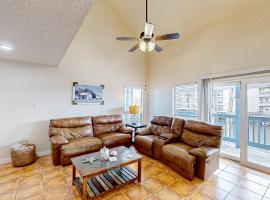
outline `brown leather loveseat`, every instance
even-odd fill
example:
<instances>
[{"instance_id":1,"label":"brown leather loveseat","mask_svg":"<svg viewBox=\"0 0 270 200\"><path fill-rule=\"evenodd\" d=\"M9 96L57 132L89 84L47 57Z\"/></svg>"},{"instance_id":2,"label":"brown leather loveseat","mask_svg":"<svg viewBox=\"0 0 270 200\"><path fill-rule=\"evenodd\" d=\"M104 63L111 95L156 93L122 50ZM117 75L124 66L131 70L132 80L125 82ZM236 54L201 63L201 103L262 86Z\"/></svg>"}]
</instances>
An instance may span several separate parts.
<instances>
[{"instance_id":1,"label":"brown leather loveseat","mask_svg":"<svg viewBox=\"0 0 270 200\"><path fill-rule=\"evenodd\" d=\"M189 120L185 121L182 119L178 119L174 118L172 122L172 125L169 132L167 131L154 139L151 147L152 155L147 154L157 159L161 160L183 176L191 180L193 179L195 175L204 180L208 178L218 168L219 162L219 150L221 141L222 127L208 124L207 123ZM138 147L137 150L143 153L142 149L144 144L147 139L143 139L140 137L143 137L139 131L136 137L135 146ZM148 132L144 130L141 132L143 133ZM155 118L165 118L160 116ZM138 141L137 138L140 138Z\"/></svg>"},{"instance_id":2,"label":"brown leather loveseat","mask_svg":"<svg viewBox=\"0 0 270 200\"><path fill-rule=\"evenodd\" d=\"M49 131L49 138L51 145L51 153L54 166L60 164L65 165L70 164L70 159L77 156L88 153L93 152L100 150L104 146L113 147L122 145L127 146L131 146L131 137L132 129L125 128L120 115L105 115L93 117L89 116L84 117L80 117L66 118L50 120Z\"/></svg>"}]
</instances>

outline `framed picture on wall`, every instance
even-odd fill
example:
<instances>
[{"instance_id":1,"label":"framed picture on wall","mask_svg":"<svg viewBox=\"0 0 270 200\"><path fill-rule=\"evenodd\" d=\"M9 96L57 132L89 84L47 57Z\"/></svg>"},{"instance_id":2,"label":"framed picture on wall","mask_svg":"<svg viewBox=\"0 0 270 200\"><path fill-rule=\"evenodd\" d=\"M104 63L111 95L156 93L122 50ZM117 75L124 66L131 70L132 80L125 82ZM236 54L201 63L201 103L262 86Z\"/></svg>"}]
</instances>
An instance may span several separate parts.
<instances>
[{"instance_id":1,"label":"framed picture on wall","mask_svg":"<svg viewBox=\"0 0 270 200\"><path fill-rule=\"evenodd\" d=\"M103 95L104 85L91 84L87 84L75 82L73 82L73 97L72 101L73 105L84 104L97 104L104 105Z\"/></svg>"}]
</instances>

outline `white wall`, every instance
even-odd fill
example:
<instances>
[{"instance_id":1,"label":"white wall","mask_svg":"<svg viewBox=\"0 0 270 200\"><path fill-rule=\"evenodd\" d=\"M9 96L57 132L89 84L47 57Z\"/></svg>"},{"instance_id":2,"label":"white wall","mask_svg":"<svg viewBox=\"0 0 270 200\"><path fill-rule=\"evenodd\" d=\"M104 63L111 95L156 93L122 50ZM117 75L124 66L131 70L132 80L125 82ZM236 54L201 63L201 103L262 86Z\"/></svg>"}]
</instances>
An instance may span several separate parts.
<instances>
[{"instance_id":1,"label":"white wall","mask_svg":"<svg viewBox=\"0 0 270 200\"><path fill-rule=\"evenodd\" d=\"M149 99L149 116L156 115L172 115L172 88L174 84L196 82L200 76L205 75L226 72L243 69L270 66L270 58L269 54L270 50L270 1L266 1L249 9L223 20L214 25L205 28L191 35L185 37L178 41L174 41L173 45L164 47L164 51L159 54L154 53L150 55L148 81Z\"/></svg>"},{"instance_id":2,"label":"white wall","mask_svg":"<svg viewBox=\"0 0 270 200\"><path fill-rule=\"evenodd\" d=\"M48 153L49 148L48 133L48 127L49 119L63 117L117 113L121 113L124 105L124 85L144 85L145 77L144 58L144 54L139 52L131 54L127 52L130 43L120 43L115 40L116 36L128 34L129 32L126 27L107 5L104 1L96 1L91 9L82 26L74 39L61 64L58 68L52 68L26 63L21 63L6 61L0 61L0 89L1 93L0 104L0 162L8 161L10 153L10 146L19 140L26 139L36 144L40 153ZM104 95L105 105L77 105L75 106L71 104L72 92L72 81L88 83L96 83L105 85ZM33 104L39 105L39 108L36 112L33 108Z\"/></svg>"}]
</instances>

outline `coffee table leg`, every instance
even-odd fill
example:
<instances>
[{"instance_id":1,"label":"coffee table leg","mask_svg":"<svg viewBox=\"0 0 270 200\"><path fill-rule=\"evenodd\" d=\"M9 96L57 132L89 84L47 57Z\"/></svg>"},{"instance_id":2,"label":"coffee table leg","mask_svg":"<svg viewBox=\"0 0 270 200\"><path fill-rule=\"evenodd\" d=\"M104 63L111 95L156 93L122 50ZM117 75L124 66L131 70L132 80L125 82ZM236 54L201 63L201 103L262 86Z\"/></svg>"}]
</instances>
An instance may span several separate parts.
<instances>
[{"instance_id":1,"label":"coffee table leg","mask_svg":"<svg viewBox=\"0 0 270 200\"><path fill-rule=\"evenodd\" d=\"M139 160L138 163L138 182L141 182L141 160Z\"/></svg>"},{"instance_id":2,"label":"coffee table leg","mask_svg":"<svg viewBox=\"0 0 270 200\"><path fill-rule=\"evenodd\" d=\"M74 185L74 183L76 175L76 169L73 165L72 170L72 185Z\"/></svg>"},{"instance_id":3,"label":"coffee table leg","mask_svg":"<svg viewBox=\"0 0 270 200\"><path fill-rule=\"evenodd\" d=\"M87 200L87 178L83 178L83 200Z\"/></svg>"}]
</instances>

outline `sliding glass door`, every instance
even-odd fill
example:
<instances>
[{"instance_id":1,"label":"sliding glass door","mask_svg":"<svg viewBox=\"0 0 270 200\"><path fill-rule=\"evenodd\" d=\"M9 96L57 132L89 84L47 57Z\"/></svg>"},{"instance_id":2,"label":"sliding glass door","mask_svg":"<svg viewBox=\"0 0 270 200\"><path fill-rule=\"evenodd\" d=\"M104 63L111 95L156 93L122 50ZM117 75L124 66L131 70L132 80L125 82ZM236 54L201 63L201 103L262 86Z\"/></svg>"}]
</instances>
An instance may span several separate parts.
<instances>
[{"instance_id":1,"label":"sliding glass door","mask_svg":"<svg viewBox=\"0 0 270 200\"><path fill-rule=\"evenodd\" d=\"M240 82L221 82L219 83L214 83L212 89L212 108L210 113L210 117L211 123L223 126L223 131L221 149L221 154L225 157L236 160L240 161Z\"/></svg>"},{"instance_id":2,"label":"sliding glass door","mask_svg":"<svg viewBox=\"0 0 270 200\"><path fill-rule=\"evenodd\" d=\"M242 82L242 91L243 89L242 100L243 111L242 118L242 138L243 142L242 147L243 151L241 160L244 164L266 171L270 172L270 78L259 78L246 80Z\"/></svg>"}]
</instances>

